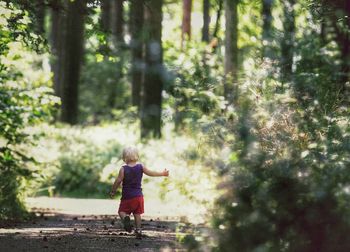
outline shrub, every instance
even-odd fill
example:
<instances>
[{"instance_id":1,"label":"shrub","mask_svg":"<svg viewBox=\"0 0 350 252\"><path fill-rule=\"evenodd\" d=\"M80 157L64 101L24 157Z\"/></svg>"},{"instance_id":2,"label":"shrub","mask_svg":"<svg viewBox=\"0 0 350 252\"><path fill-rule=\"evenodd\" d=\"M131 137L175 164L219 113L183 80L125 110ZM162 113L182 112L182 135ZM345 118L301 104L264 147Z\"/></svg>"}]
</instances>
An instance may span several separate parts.
<instances>
[{"instance_id":1,"label":"shrub","mask_svg":"<svg viewBox=\"0 0 350 252\"><path fill-rule=\"evenodd\" d=\"M16 217L20 217L24 213L24 209L21 200L21 195L25 194L23 186L25 181L33 178L38 172L35 160L29 156L23 149L23 145L31 145L33 142L24 131L24 126L36 123L51 116L52 111L52 107L58 102L56 98L50 95L52 89L41 85L48 86L50 76L47 71L40 70L35 67L41 59L41 56L35 53L30 53L26 45L36 45L35 35L30 34L28 27L29 19L23 12L18 10L11 4L7 5L3 2L0 2L0 18L2 23L0 29L0 53L1 57L0 70L0 77L1 81L0 90L0 202L0 219Z\"/></svg>"},{"instance_id":2,"label":"shrub","mask_svg":"<svg viewBox=\"0 0 350 252\"><path fill-rule=\"evenodd\" d=\"M259 81L251 80L249 89L242 90L236 117L233 122L227 124L226 128L231 128L235 138L230 159L225 177L231 182L224 185L225 193L218 201L217 215L214 219L214 225L218 231L218 251L346 251L350 249L350 243L346 241L345 234L350 231L349 212L349 171L350 163L349 110L342 107L336 99L325 99L324 94L330 93L325 89L332 89L328 79L321 80L317 78L310 82L324 89L312 94L312 99L305 100L297 85L286 89L285 93L267 99L264 92L277 82L266 79ZM254 86L254 83L264 83L268 86ZM314 70L304 66L304 72ZM322 98L323 103L314 102ZM304 102L297 103L298 99Z\"/></svg>"},{"instance_id":3,"label":"shrub","mask_svg":"<svg viewBox=\"0 0 350 252\"><path fill-rule=\"evenodd\" d=\"M164 58L165 64L169 71L167 78L167 84L165 90L168 95L168 105L174 119L176 129L183 128L187 125L195 125L201 119L206 116L213 116L221 113L225 106L225 102L220 88L222 81L219 76L222 76L223 70L220 64L222 60L219 55L209 52L207 48L203 45L199 47L193 43L189 43L181 52L177 50L175 44L167 41L164 46Z\"/></svg>"},{"instance_id":4,"label":"shrub","mask_svg":"<svg viewBox=\"0 0 350 252\"><path fill-rule=\"evenodd\" d=\"M111 187L111 174L109 175L109 179L101 180L101 174L105 166L110 163L113 158L120 156L121 150L121 146L116 143L111 143L102 147L97 146L90 142L85 140L85 141L78 143L81 147L77 149L73 146L69 147L63 143L64 150L59 158L59 171L53 180L53 184L55 187L55 192L60 194L67 195L94 197L106 196ZM115 166L113 173L115 173L117 169Z\"/></svg>"}]
</instances>

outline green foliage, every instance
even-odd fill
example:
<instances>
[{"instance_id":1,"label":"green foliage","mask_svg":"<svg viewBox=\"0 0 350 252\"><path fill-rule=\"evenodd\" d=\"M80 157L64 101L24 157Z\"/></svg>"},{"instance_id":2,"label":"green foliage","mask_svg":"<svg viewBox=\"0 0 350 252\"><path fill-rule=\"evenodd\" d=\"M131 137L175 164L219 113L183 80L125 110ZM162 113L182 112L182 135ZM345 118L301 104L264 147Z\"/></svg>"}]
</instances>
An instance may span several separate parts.
<instances>
[{"instance_id":1,"label":"green foliage","mask_svg":"<svg viewBox=\"0 0 350 252\"><path fill-rule=\"evenodd\" d=\"M23 149L23 145L31 145L33 142L29 139L24 131L24 127L38 122L51 116L51 108L57 101L50 95L51 89L39 86L48 78L44 72L37 71L32 65L36 64L35 54L30 54L26 49L23 40L27 43L35 42L35 35L29 32L27 26L29 21L26 15L22 12L14 8L11 4L7 6L4 2L0 2L0 31L1 35L0 44L0 79L2 83L0 87L0 185L0 219L14 217L18 217L22 214L24 209L20 199L20 195L24 195L23 189L23 182L27 179L31 179L37 172L34 159L29 156ZM35 70L37 74L33 76L32 75ZM23 68L28 71L22 72ZM22 37L27 34L27 37Z\"/></svg>"},{"instance_id":2,"label":"green foliage","mask_svg":"<svg viewBox=\"0 0 350 252\"><path fill-rule=\"evenodd\" d=\"M318 108L313 112L317 112L319 116L331 114L338 107L344 102L344 98L342 98L341 89L343 74L341 70L340 60L337 55L337 51L338 49L334 43L324 44L324 43L314 30L311 29L305 32L303 38L299 40L296 49L296 53L300 59L297 63L294 85L295 85L295 90L300 98L300 102L307 107L314 102L314 108Z\"/></svg>"},{"instance_id":3,"label":"green foliage","mask_svg":"<svg viewBox=\"0 0 350 252\"><path fill-rule=\"evenodd\" d=\"M104 119L114 119L112 110L121 110L126 109L128 104L130 104L130 88L125 78L125 75L127 71L126 66L122 61L122 58L118 57L108 57L95 52L89 52L86 56L86 62L82 69L82 73L80 89L79 105L80 109L80 121L85 122L95 122Z\"/></svg>"},{"instance_id":4,"label":"green foliage","mask_svg":"<svg viewBox=\"0 0 350 252\"><path fill-rule=\"evenodd\" d=\"M26 189L30 196L58 196L100 198L106 198L122 164L121 155L121 148L127 146L137 146L141 156L140 162L153 170L160 171L166 168L170 170L171 178L156 178L144 176L142 188L145 196L150 202L162 200L163 206L171 210L171 215L191 215L191 220L196 222L203 221L205 209L212 204L216 194L215 186L217 179L216 172L206 165L205 161L210 160L214 153L209 154L210 146L204 146L199 150L196 146L196 138L188 135L180 137L169 130L163 139L140 143L139 139L138 124L134 122L125 123L125 118L122 123L107 123L94 126L74 127L66 125L54 125L40 124L31 129L32 134L41 135L38 145L30 149L32 155L38 160L41 172L41 177L37 179L38 183ZM176 207L179 205L186 205L186 208ZM170 124L166 124L167 129L170 129Z\"/></svg>"},{"instance_id":5,"label":"green foliage","mask_svg":"<svg viewBox=\"0 0 350 252\"><path fill-rule=\"evenodd\" d=\"M172 74L171 83L165 90L171 95L169 102L169 107L173 108L172 112L175 121L176 127L182 127L189 123L196 122L204 116L208 116L220 113L225 106L224 98L219 94L222 94L221 86L222 80L219 76L222 74L223 69L220 65L220 60L219 56L210 52L203 46L198 48L197 44L189 42L182 52L177 50L175 44L169 42L164 45L165 57L165 63Z\"/></svg>"},{"instance_id":6,"label":"green foliage","mask_svg":"<svg viewBox=\"0 0 350 252\"><path fill-rule=\"evenodd\" d=\"M27 190L30 196L38 196L42 195L49 196L62 196L85 197L89 198L100 197L104 198L109 190L118 170L119 164L116 163L119 159L121 150L121 146L118 141L117 136L110 127L101 126L81 127L72 127L65 125L57 125L53 126L45 124L41 124L31 129L31 134L37 135L41 136L38 145L28 151L38 160L40 169L40 176Z\"/></svg>"},{"instance_id":7,"label":"green foliage","mask_svg":"<svg viewBox=\"0 0 350 252\"><path fill-rule=\"evenodd\" d=\"M262 1L252 1L240 0L238 7L238 28L239 34L238 41L239 55L240 59L239 62L242 62L244 58L251 57L256 57L257 51L256 49L261 47L261 41L259 38L261 33L262 27L256 24L260 24L262 19L261 15Z\"/></svg>"},{"instance_id":8,"label":"green foliage","mask_svg":"<svg viewBox=\"0 0 350 252\"><path fill-rule=\"evenodd\" d=\"M261 75L264 80L252 79L248 89L243 85L239 102L240 106L234 121L225 126L231 128L236 140L232 146L233 152L227 164L231 168L227 170L226 176L231 182L224 186L226 193L218 202L217 215L214 224L218 231L219 238L218 251L227 251L347 251L350 247L350 243L346 241L345 234L350 231L349 212L349 169L350 165L349 110L339 105L339 101L323 95L335 92L328 78L323 79L316 75L311 74L315 66L322 67L319 63L312 64L312 60L306 56L298 62L303 65L303 60L310 60L307 68L305 64L302 73L296 72L296 80L307 74L310 90L314 90L311 83L317 84L319 92L301 92L297 83L283 94L266 99L266 94L278 83ZM316 54L317 46L314 53L309 46L308 54ZM262 87L253 83L266 83ZM322 103L314 101L322 98ZM318 61L319 56L312 59Z\"/></svg>"},{"instance_id":9,"label":"green foliage","mask_svg":"<svg viewBox=\"0 0 350 252\"><path fill-rule=\"evenodd\" d=\"M123 47L116 44L111 37L111 34L105 33L100 26L99 17L100 13L95 8L90 8L91 12L87 19L86 32L87 41L86 46L84 63L82 67L81 79L79 87L79 120L82 122L93 123L97 123L98 121L115 119L113 111L124 110L130 105L131 87L128 80L129 64L126 64L126 60L129 59L129 53L126 47Z\"/></svg>"},{"instance_id":10,"label":"green foliage","mask_svg":"<svg viewBox=\"0 0 350 252\"><path fill-rule=\"evenodd\" d=\"M94 196L105 197L110 189L111 186L112 172L103 180L101 180L101 174L108 163L110 163L113 158L120 156L121 150L121 145L114 143L108 143L100 148L87 139L71 138L69 139L62 139L62 146L64 148L59 159L59 171L53 179L52 184L55 188L55 194L72 195L90 197ZM118 167L114 167L113 173L116 173Z\"/></svg>"}]
</instances>

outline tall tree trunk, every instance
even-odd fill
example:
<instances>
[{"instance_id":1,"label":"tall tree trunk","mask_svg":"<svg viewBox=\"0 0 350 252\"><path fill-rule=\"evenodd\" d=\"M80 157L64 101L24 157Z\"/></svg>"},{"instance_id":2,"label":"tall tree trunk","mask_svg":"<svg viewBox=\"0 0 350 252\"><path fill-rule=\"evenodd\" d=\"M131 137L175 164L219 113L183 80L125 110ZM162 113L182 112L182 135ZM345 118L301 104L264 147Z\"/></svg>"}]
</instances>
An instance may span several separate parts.
<instances>
[{"instance_id":1,"label":"tall tree trunk","mask_svg":"<svg viewBox=\"0 0 350 252\"><path fill-rule=\"evenodd\" d=\"M350 88L346 88L346 83L350 81L350 32L349 34L350 26L350 2L343 0L338 3L338 10L335 12L339 15L337 19L342 21L341 29L339 24L335 24L336 32L337 43L339 47L340 51L341 65L341 74L339 90L343 95L345 97L349 98Z\"/></svg>"},{"instance_id":2,"label":"tall tree trunk","mask_svg":"<svg viewBox=\"0 0 350 252\"><path fill-rule=\"evenodd\" d=\"M66 12L64 2L61 0L53 0L50 2L51 10L51 23L50 40L52 53L53 57L51 61L52 68L54 76L53 77L53 83L54 91L56 96L61 97L61 87L62 83L61 82L63 73L62 71L64 50L63 45L65 34L66 28L66 24L65 20L66 16Z\"/></svg>"},{"instance_id":3,"label":"tall tree trunk","mask_svg":"<svg viewBox=\"0 0 350 252\"><path fill-rule=\"evenodd\" d=\"M235 86L237 83L238 59L238 48L237 44L238 40L238 28L237 30L238 25L237 0L225 0L225 21L226 25L225 34L225 79L224 90L225 98L230 102L228 103L233 103L235 95L236 97L235 90Z\"/></svg>"},{"instance_id":4,"label":"tall tree trunk","mask_svg":"<svg viewBox=\"0 0 350 252\"><path fill-rule=\"evenodd\" d=\"M111 22L112 32L114 39L115 43L119 44L124 42L124 37L123 39L124 33L124 28L123 30L124 22L124 11L123 4L124 0L112 0L112 16Z\"/></svg>"},{"instance_id":5,"label":"tall tree trunk","mask_svg":"<svg viewBox=\"0 0 350 252\"><path fill-rule=\"evenodd\" d=\"M183 10L182 29L182 45L186 39L190 40L191 36L191 22L192 4L192 0L183 0Z\"/></svg>"},{"instance_id":6,"label":"tall tree trunk","mask_svg":"<svg viewBox=\"0 0 350 252\"><path fill-rule=\"evenodd\" d=\"M35 32L40 35L45 35L45 26L44 28L45 22L45 17L46 7L45 0L37 0L36 2L35 0L33 11L34 11L35 19Z\"/></svg>"},{"instance_id":7,"label":"tall tree trunk","mask_svg":"<svg viewBox=\"0 0 350 252\"><path fill-rule=\"evenodd\" d=\"M272 57L273 51L271 47L272 39L273 39L272 34L272 18L273 20L272 14L272 10L273 0L263 0L262 12L263 26L262 38L263 44L262 53L263 57Z\"/></svg>"},{"instance_id":8,"label":"tall tree trunk","mask_svg":"<svg viewBox=\"0 0 350 252\"><path fill-rule=\"evenodd\" d=\"M116 64L115 77L109 88L110 91L108 95L107 101L109 108L114 108L117 94L117 85L119 85L120 81L123 77L123 71L122 71L125 60L125 54L123 50L126 49L123 47L124 43L123 35L124 36L123 30L124 22L124 11L123 4L124 0L107 0L110 1L110 14L111 15L110 22L110 30L112 35L111 39L115 49L115 53L119 59Z\"/></svg>"},{"instance_id":9,"label":"tall tree trunk","mask_svg":"<svg viewBox=\"0 0 350 252\"><path fill-rule=\"evenodd\" d=\"M100 5L101 11L100 22L102 31L106 33L110 33L111 31L111 12L112 4L111 0L101 0L101 7Z\"/></svg>"},{"instance_id":10,"label":"tall tree trunk","mask_svg":"<svg viewBox=\"0 0 350 252\"><path fill-rule=\"evenodd\" d=\"M344 88L346 83L349 79L350 67L350 40L349 35L343 34L338 34L338 42L340 49L342 65L341 70L342 77L341 86L342 84L341 90L343 91Z\"/></svg>"},{"instance_id":11,"label":"tall tree trunk","mask_svg":"<svg viewBox=\"0 0 350 252\"><path fill-rule=\"evenodd\" d=\"M217 38L218 34L217 36L220 26L220 21L222 12L223 4L223 0L217 0L218 4L218 7L216 15L216 20L213 34L213 38Z\"/></svg>"},{"instance_id":12,"label":"tall tree trunk","mask_svg":"<svg viewBox=\"0 0 350 252\"><path fill-rule=\"evenodd\" d=\"M130 43L132 62L131 70L132 90L132 104L140 109L141 89L142 84L143 62L143 37L144 15L144 0L130 0L130 23L131 43Z\"/></svg>"},{"instance_id":13,"label":"tall tree trunk","mask_svg":"<svg viewBox=\"0 0 350 252\"><path fill-rule=\"evenodd\" d=\"M81 62L82 64L84 45L84 23L86 11L86 0L76 0L73 2L68 0L67 5L66 32L63 45L65 50L64 57L63 71L64 73L62 81L61 94L62 99L61 120L71 124L76 124L78 119L78 86L80 78Z\"/></svg>"},{"instance_id":14,"label":"tall tree trunk","mask_svg":"<svg viewBox=\"0 0 350 252\"><path fill-rule=\"evenodd\" d=\"M103 40L99 46L99 51L104 55L104 59L107 60L109 55L110 55L110 43L109 43L111 32L111 21L112 17L111 13L112 5L111 0L100 0L100 14L99 21L101 30L104 34L105 40L104 42Z\"/></svg>"},{"instance_id":15,"label":"tall tree trunk","mask_svg":"<svg viewBox=\"0 0 350 252\"><path fill-rule=\"evenodd\" d=\"M346 91L347 98L348 97L349 98L350 91L349 87L347 91L346 88L346 83L349 82L350 78L350 40L349 35L345 34L340 35L342 36L338 35L338 44L340 45L341 59L341 78L339 90L344 95Z\"/></svg>"},{"instance_id":16,"label":"tall tree trunk","mask_svg":"<svg viewBox=\"0 0 350 252\"><path fill-rule=\"evenodd\" d=\"M202 41L207 42L209 42L209 34L210 16L210 0L203 0L203 19L202 36Z\"/></svg>"},{"instance_id":17,"label":"tall tree trunk","mask_svg":"<svg viewBox=\"0 0 350 252\"><path fill-rule=\"evenodd\" d=\"M146 7L145 24L146 34L145 61L146 65L144 82L141 109L141 137L144 138L152 137L161 138L161 115L162 97L163 81L162 77L163 71L163 54L161 37L162 33L162 8L163 0L152 0L147 3Z\"/></svg>"},{"instance_id":18,"label":"tall tree trunk","mask_svg":"<svg viewBox=\"0 0 350 252\"><path fill-rule=\"evenodd\" d=\"M295 29L295 15L294 10L295 0L286 0L282 2L283 4L284 19L283 21L284 37L281 43L281 79L282 83L286 83L292 81L292 77L293 55L294 51Z\"/></svg>"}]
</instances>

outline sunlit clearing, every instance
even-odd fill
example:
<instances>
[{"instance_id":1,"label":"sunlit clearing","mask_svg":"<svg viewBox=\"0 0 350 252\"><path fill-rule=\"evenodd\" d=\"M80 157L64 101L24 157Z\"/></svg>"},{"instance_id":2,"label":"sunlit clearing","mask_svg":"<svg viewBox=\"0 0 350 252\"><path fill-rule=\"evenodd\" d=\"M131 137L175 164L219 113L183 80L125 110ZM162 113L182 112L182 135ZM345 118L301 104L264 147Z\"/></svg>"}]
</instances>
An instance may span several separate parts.
<instances>
[{"instance_id":1,"label":"sunlit clearing","mask_svg":"<svg viewBox=\"0 0 350 252\"><path fill-rule=\"evenodd\" d=\"M65 188L75 189L74 185L67 187L72 183L80 184L84 187L89 185L91 178L99 179L100 186L96 183L87 189L92 193L81 195L89 198L97 196L103 198L86 201L64 198L52 200L46 197L42 198L28 198L27 203L30 208L37 207L53 209L53 211L68 214L117 214L117 201L108 199L108 193L123 162L121 158L121 149L126 146L135 146L139 149L140 157L140 162L150 169L160 171L166 168L170 171L170 176L166 178L157 178L144 176L143 183L143 191L145 198L145 216L161 216L184 217L193 223L204 222L207 209L211 207L217 194L215 189L217 174L211 167L206 167L200 157L201 153L208 155L221 155L213 151L209 151L207 146L199 143L195 137L187 135L174 135L172 125L165 125L163 132L164 137L160 140L150 140L145 143L139 142L139 132L136 124L126 126L119 124L114 124L86 127L55 127L43 124L37 127L27 129L32 134L39 134L45 132L46 137L42 139L36 147L27 150L40 161L46 168L43 172L45 177L41 187L44 192L47 186L53 186L53 196L65 195ZM68 170L68 174L72 170L64 185L56 184L66 175L61 173L62 165ZM67 166L61 162L69 162ZM51 185L46 182L51 181ZM32 194L38 196L41 194Z\"/></svg>"}]
</instances>

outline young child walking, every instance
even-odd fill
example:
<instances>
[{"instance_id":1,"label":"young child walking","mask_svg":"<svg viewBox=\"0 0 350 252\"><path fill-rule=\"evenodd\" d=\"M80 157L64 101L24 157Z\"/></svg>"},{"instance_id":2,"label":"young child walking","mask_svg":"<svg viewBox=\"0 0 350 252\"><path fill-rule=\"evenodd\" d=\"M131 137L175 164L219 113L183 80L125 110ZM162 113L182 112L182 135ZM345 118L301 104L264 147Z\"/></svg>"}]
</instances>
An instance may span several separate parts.
<instances>
[{"instance_id":1,"label":"young child walking","mask_svg":"<svg viewBox=\"0 0 350 252\"><path fill-rule=\"evenodd\" d=\"M132 213L134 217L135 225L136 229L135 230L136 238L142 238L141 221L141 216L144 212L144 202L141 184L142 184L142 180L143 174L154 177L159 176L169 176L169 172L166 168L161 172L152 171L150 170L140 163L138 163L139 157L138 150L134 147L128 147L123 150L122 158L125 163L120 169L118 176L115 181L112 187L110 194L111 199L116 193L116 191L122 183L122 195L119 207L118 213L121 219L123 224L126 231L131 232L130 214Z\"/></svg>"}]
</instances>

